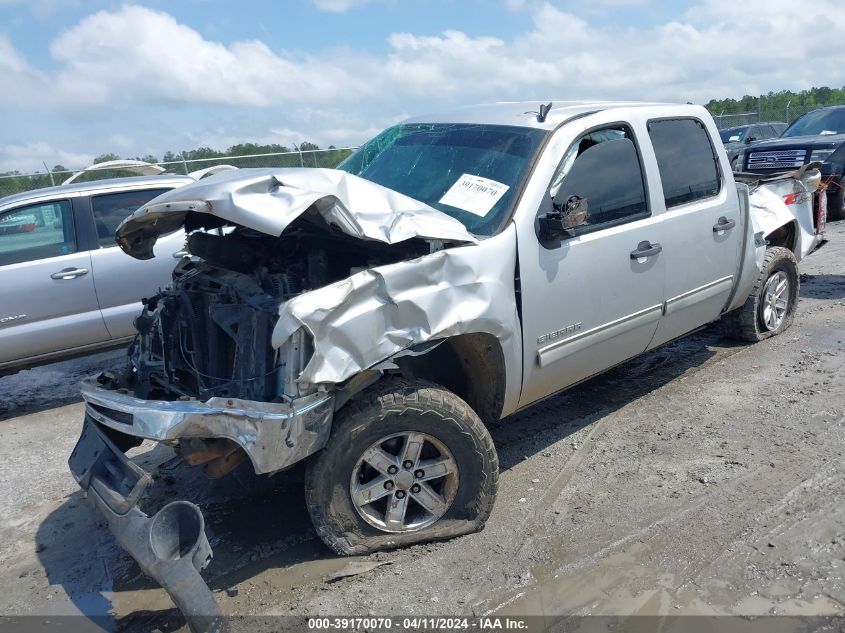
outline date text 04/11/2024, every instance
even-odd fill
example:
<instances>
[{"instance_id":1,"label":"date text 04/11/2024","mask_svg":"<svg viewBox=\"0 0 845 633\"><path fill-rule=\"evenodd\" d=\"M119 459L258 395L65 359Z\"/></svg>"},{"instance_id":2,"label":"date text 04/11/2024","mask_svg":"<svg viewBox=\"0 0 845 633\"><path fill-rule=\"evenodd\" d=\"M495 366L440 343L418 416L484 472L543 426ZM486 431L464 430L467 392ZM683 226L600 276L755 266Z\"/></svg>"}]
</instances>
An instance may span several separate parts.
<instances>
[{"instance_id":1,"label":"date text 04/11/2024","mask_svg":"<svg viewBox=\"0 0 845 633\"><path fill-rule=\"evenodd\" d=\"M361 630L374 631L380 630L415 631L477 631L481 632L510 630L514 631L527 630L529 625L523 618L513 617L490 617L486 616L470 618L464 617L446 617L423 616L398 618L388 617L334 617L308 618L307 631L333 630L338 631L357 631Z\"/></svg>"}]
</instances>

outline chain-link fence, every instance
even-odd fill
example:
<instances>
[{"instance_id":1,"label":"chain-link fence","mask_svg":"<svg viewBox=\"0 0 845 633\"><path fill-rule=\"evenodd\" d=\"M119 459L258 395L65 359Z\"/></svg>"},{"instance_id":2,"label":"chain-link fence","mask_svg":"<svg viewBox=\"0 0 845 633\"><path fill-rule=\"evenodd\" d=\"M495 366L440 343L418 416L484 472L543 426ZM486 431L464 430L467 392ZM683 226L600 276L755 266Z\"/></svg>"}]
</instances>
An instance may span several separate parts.
<instances>
[{"instance_id":1,"label":"chain-link fence","mask_svg":"<svg viewBox=\"0 0 845 633\"><path fill-rule=\"evenodd\" d=\"M167 173L186 174L217 165L229 165L240 168L255 167L316 167L333 168L354 151L354 147L309 150L242 155L221 156L152 163L165 169ZM0 197L44 187L59 185L84 168L28 173L20 173L14 172L0 175ZM73 181L82 182L133 175L128 169L120 169L109 167L98 168L94 165Z\"/></svg>"},{"instance_id":2,"label":"chain-link fence","mask_svg":"<svg viewBox=\"0 0 845 633\"><path fill-rule=\"evenodd\" d=\"M730 113L730 114L711 112L718 128L723 129L763 122L777 122L789 124L804 114L820 107L816 105L806 106L794 106L779 108L766 108L765 105L761 110L742 113Z\"/></svg>"}]
</instances>

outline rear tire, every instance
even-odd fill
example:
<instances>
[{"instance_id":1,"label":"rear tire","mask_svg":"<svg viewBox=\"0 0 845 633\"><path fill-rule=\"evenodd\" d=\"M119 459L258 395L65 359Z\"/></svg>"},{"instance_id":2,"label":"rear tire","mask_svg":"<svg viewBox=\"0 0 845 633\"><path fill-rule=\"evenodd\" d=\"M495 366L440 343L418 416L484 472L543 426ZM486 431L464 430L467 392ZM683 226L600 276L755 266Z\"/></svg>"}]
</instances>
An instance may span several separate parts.
<instances>
[{"instance_id":1,"label":"rear tire","mask_svg":"<svg viewBox=\"0 0 845 633\"><path fill-rule=\"evenodd\" d=\"M308 462L305 479L305 498L314 528L324 543L340 555L362 554L422 542L447 539L481 530L492 511L498 483L498 459L491 437L476 413L459 397L437 385L425 382L389 379L366 391L337 414L331 436L325 448Z\"/></svg>"},{"instance_id":2,"label":"rear tire","mask_svg":"<svg viewBox=\"0 0 845 633\"><path fill-rule=\"evenodd\" d=\"M797 263L793 254L789 249L781 247L772 247L766 250L762 268L752 290L743 306L723 316L722 321L722 331L729 337L750 342L757 342L781 333L791 325L797 305L800 285Z\"/></svg>"},{"instance_id":3,"label":"rear tire","mask_svg":"<svg viewBox=\"0 0 845 633\"><path fill-rule=\"evenodd\" d=\"M837 186L835 193L832 187L828 189L828 219L834 221L845 220L845 188L842 186Z\"/></svg>"}]
</instances>

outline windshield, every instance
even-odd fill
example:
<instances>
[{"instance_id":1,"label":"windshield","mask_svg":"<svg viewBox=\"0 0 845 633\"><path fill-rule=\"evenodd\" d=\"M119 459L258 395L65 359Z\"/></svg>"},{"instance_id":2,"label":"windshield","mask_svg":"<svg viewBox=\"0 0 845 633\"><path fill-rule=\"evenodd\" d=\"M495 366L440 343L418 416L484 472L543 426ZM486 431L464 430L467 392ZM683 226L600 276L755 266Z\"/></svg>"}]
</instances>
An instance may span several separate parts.
<instances>
[{"instance_id":1,"label":"windshield","mask_svg":"<svg viewBox=\"0 0 845 633\"><path fill-rule=\"evenodd\" d=\"M826 135L841 134L845 133L845 108L836 108L838 109L818 110L809 113L799 118L783 133L782 138L809 135Z\"/></svg>"},{"instance_id":2,"label":"windshield","mask_svg":"<svg viewBox=\"0 0 845 633\"><path fill-rule=\"evenodd\" d=\"M722 130L719 132L722 143L737 142L742 141L748 129L749 128L731 128Z\"/></svg>"},{"instance_id":3,"label":"windshield","mask_svg":"<svg viewBox=\"0 0 845 633\"><path fill-rule=\"evenodd\" d=\"M338 168L419 200L459 220L471 232L478 235L493 235L509 216L522 180L546 132L532 128L470 124L407 124L389 128L363 146L340 164Z\"/></svg>"}]
</instances>

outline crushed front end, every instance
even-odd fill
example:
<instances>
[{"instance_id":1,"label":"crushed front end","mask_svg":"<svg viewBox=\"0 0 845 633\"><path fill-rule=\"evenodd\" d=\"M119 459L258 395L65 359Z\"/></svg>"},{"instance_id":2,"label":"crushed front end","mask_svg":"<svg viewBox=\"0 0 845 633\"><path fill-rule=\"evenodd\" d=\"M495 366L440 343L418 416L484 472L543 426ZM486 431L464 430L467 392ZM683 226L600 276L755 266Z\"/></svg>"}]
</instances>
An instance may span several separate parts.
<instances>
[{"instance_id":1,"label":"crushed front end","mask_svg":"<svg viewBox=\"0 0 845 633\"><path fill-rule=\"evenodd\" d=\"M213 556L204 533L202 512L186 499L170 503L150 518L138 506L154 479L125 455L147 439L170 445L189 465L200 466L209 478L220 478L248 460L256 474L271 474L289 467L321 449L328 440L335 408L334 386L302 383L299 379L313 352L312 339L300 328L274 347L272 336L283 304L295 297L371 267L427 253L428 245L420 240L397 247L373 241L366 244L327 228L323 221L306 218L295 220L283 236L273 236L204 214L189 215L186 221L188 253L175 267L172 283L154 296L143 300L143 310L135 323L138 335L130 348L126 370L83 380L82 389L86 409L82 434L69 461L70 470L95 507L105 516L114 535L145 571L168 591L195 631L217 631L226 627L213 596L199 574Z\"/></svg>"},{"instance_id":2,"label":"crushed front end","mask_svg":"<svg viewBox=\"0 0 845 633\"><path fill-rule=\"evenodd\" d=\"M174 272L173 283L154 297L145 300L143 313L135 321L139 333L130 350L126 371L119 374L105 374L82 382L86 410L83 432L69 461L71 472L96 508L105 516L114 535L145 572L165 588L196 631L219 631L226 627L215 601L200 574L213 556L205 535L202 511L190 501L173 501L150 518L138 507L153 479L124 454L146 439L170 444L187 464L201 466L207 476L217 479L248 460L257 474L279 472L320 449L327 442L334 410L333 394L315 389L302 393L294 380L309 356L309 341L302 331L295 334L279 350L272 347L269 338L278 316L279 304L302 289L303 280L292 273L272 272L255 259L260 239L233 262L214 252L215 246L231 253L241 238L198 233L189 239L189 248L205 257L184 258Z\"/></svg>"}]
</instances>

